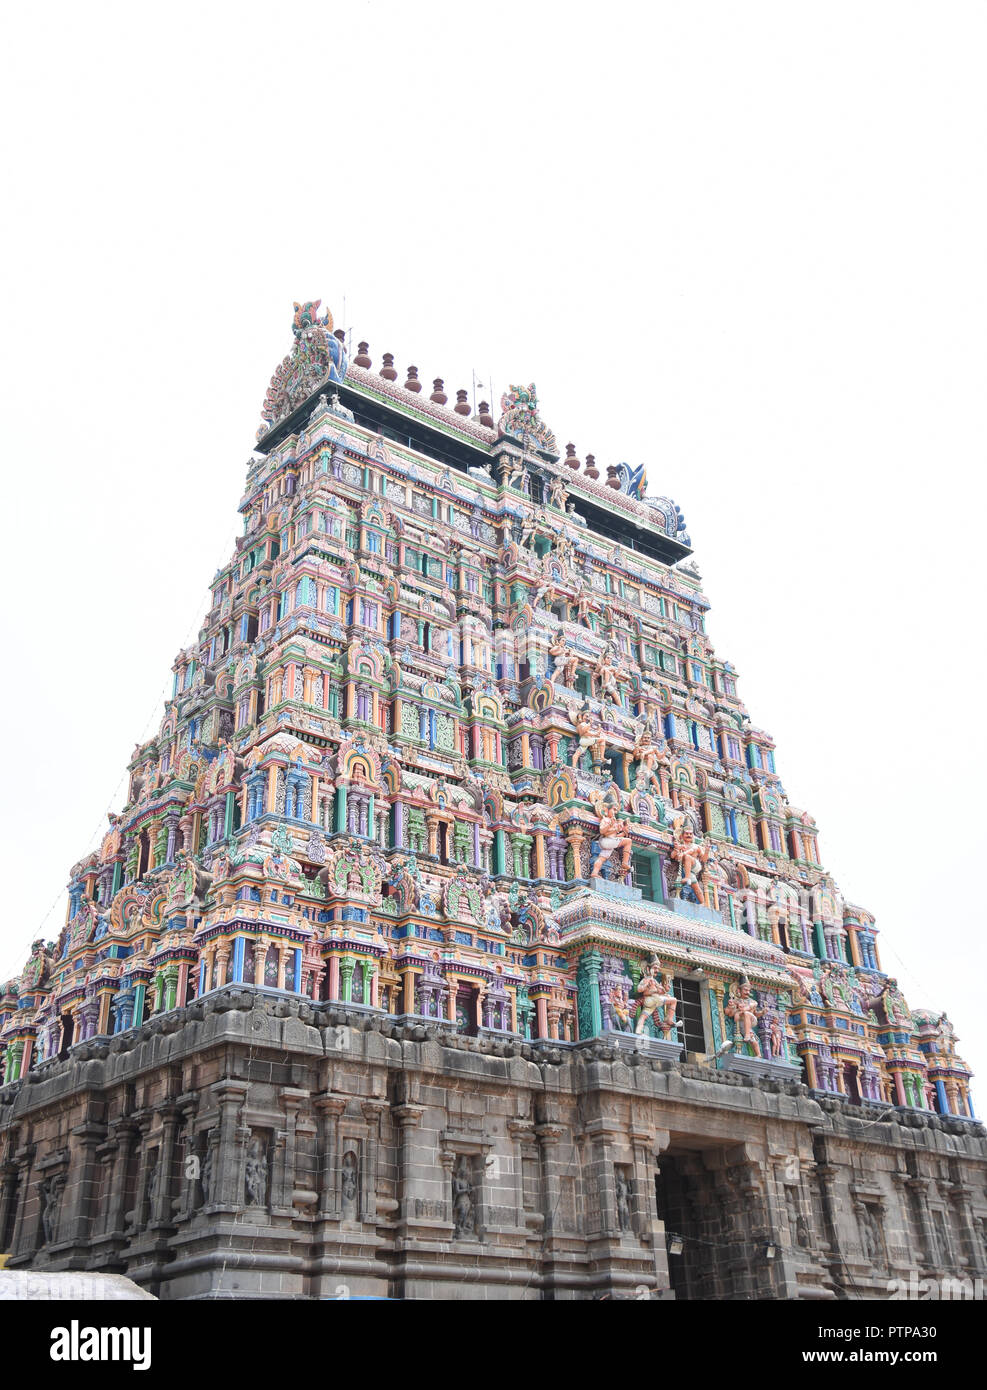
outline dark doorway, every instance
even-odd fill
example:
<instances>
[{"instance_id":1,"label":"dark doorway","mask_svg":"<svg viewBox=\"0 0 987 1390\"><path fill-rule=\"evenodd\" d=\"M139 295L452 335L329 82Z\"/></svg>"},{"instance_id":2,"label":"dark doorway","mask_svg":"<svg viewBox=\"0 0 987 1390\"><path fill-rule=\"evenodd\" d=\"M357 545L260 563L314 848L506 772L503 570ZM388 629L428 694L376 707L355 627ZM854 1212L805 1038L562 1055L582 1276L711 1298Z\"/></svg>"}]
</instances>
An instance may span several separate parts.
<instances>
[{"instance_id":1,"label":"dark doorway","mask_svg":"<svg viewBox=\"0 0 987 1390\"><path fill-rule=\"evenodd\" d=\"M673 978L673 992L678 1001L677 1016L679 1020L678 1036L683 1039L687 1051L705 1053L707 1049L703 1020L702 995L700 983L692 980L677 977Z\"/></svg>"},{"instance_id":2,"label":"dark doorway","mask_svg":"<svg viewBox=\"0 0 987 1390\"><path fill-rule=\"evenodd\" d=\"M466 987L460 986L457 991L456 1002L456 1031L474 1037L477 1033L476 1015L477 991L474 987Z\"/></svg>"},{"instance_id":3,"label":"dark doorway","mask_svg":"<svg viewBox=\"0 0 987 1390\"><path fill-rule=\"evenodd\" d=\"M73 1016L69 1013L60 1014L61 1028L61 1044L58 1056L64 1058L72 1044L74 1035L74 1023Z\"/></svg>"},{"instance_id":4,"label":"dark doorway","mask_svg":"<svg viewBox=\"0 0 987 1390\"><path fill-rule=\"evenodd\" d=\"M854 1063L846 1062L843 1068L844 1083L847 1097L853 1104L861 1104L861 1096L857 1079L857 1068Z\"/></svg>"}]
</instances>

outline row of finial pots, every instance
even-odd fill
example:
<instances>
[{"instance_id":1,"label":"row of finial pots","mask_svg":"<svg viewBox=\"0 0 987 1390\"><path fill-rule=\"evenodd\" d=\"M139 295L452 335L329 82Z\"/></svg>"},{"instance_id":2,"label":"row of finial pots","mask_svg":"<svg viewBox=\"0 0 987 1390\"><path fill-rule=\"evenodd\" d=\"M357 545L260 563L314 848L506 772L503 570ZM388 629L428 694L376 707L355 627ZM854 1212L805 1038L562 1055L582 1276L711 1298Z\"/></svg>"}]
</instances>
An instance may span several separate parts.
<instances>
[{"instance_id":1,"label":"row of finial pots","mask_svg":"<svg viewBox=\"0 0 987 1390\"><path fill-rule=\"evenodd\" d=\"M385 351L379 375L390 383L398 380L398 373L394 366L394 355ZM372 369L372 362L367 341L361 341L358 345L358 351L353 363L366 370ZM422 383L419 378L417 366L408 366L404 389L418 394L422 389ZM434 378L432 392L429 398L435 404L445 406L448 401L442 378ZM463 416L471 415L467 390L458 388L453 410ZM488 402L482 401L479 406L478 423L492 430L495 426ZM582 463L576 455L574 444L570 443L566 445L565 464L573 470L578 470ZM586 455L584 475L593 480L601 477L592 453ZM608 465L606 485L620 491L621 485L616 466Z\"/></svg>"}]
</instances>

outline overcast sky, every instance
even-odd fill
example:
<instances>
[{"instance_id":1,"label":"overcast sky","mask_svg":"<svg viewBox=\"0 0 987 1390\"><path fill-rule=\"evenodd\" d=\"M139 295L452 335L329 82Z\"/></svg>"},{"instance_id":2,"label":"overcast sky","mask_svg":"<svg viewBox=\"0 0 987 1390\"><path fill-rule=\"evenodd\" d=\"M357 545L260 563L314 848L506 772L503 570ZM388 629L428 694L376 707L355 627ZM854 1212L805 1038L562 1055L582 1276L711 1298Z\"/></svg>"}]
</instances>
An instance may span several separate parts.
<instances>
[{"instance_id":1,"label":"overcast sky","mask_svg":"<svg viewBox=\"0 0 987 1390\"><path fill-rule=\"evenodd\" d=\"M707 627L720 655L734 662L753 721L778 739L778 769L793 803L817 816L823 859L849 898L877 913L883 959L913 1005L948 1009L973 1069L987 1072L981 870L985 860L983 570L987 204L985 200L987 9L982 3L666 4L243 3L7 6L0 106L3 152L0 335L5 516L3 885L0 979L20 972L33 937L59 933L69 866L96 845L107 811L122 806L124 768L135 744L158 726L174 654L196 634L210 579L231 550L241 486L269 376L289 346L292 300L320 298L355 336L447 387L536 381L544 420L583 457L647 464L650 488L682 506L712 609ZM973 1091L987 1109L987 1075Z\"/></svg>"}]
</instances>

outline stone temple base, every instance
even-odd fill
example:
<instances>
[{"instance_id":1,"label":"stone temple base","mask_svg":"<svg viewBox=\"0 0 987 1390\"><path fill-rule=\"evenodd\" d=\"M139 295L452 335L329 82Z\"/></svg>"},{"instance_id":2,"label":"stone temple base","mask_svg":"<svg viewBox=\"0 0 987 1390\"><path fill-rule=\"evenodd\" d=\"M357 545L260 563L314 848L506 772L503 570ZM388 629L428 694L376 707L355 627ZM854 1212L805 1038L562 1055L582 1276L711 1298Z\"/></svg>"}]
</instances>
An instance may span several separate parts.
<instances>
[{"instance_id":1,"label":"stone temple base","mask_svg":"<svg viewBox=\"0 0 987 1390\"><path fill-rule=\"evenodd\" d=\"M799 1066L772 1059L757 1058L729 1053L720 1060L720 1069L737 1072L750 1077L768 1077L787 1080L798 1080L801 1076L801 1070Z\"/></svg>"},{"instance_id":2,"label":"stone temple base","mask_svg":"<svg viewBox=\"0 0 987 1390\"><path fill-rule=\"evenodd\" d=\"M666 1060L681 1060L684 1044L672 1040L656 1039L650 1036L624 1032L608 1030L605 1034L607 1041L623 1049L639 1052L648 1056Z\"/></svg>"}]
</instances>

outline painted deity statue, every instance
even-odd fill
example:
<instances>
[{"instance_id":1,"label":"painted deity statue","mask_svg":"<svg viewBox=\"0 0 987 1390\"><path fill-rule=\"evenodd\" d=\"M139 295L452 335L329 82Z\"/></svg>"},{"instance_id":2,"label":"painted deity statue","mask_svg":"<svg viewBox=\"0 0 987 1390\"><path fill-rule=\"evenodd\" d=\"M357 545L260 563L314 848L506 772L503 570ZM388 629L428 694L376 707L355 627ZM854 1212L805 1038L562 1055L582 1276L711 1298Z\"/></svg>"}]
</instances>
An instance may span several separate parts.
<instances>
[{"instance_id":1,"label":"painted deity statue","mask_svg":"<svg viewBox=\"0 0 987 1390\"><path fill-rule=\"evenodd\" d=\"M598 611L598 605L593 595L593 591L585 583L580 589L577 599L577 622L581 623L590 629L592 625L590 619L592 614Z\"/></svg>"},{"instance_id":2,"label":"painted deity statue","mask_svg":"<svg viewBox=\"0 0 987 1390\"><path fill-rule=\"evenodd\" d=\"M744 977L738 986L731 986L729 1001L725 1009L726 1016L734 1020L735 1032L739 1033L741 1041L751 1044L757 1057L761 1056L760 1041L755 1031L756 1022L763 1012L752 995L749 981Z\"/></svg>"},{"instance_id":3,"label":"painted deity statue","mask_svg":"<svg viewBox=\"0 0 987 1390\"><path fill-rule=\"evenodd\" d=\"M566 494L565 483L561 477L553 477L548 486L547 495L547 500L549 505L563 511L565 510Z\"/></svg>"},{"instance_id":4,"label":"painted deity statue","mask_svg":"<svg viewBox=\"0 0 987 1390\"><path fill-rule=\"evenodd\" d=\"M638 1009L635 1031L639 1035L644 1033L648 1019L653 1019L665 1039L676 1025L675 1011L677 1002L671 987L670 977L661 973L659 959L655 956L651 956L647 970L637 985Z\"/></svg>"},{"instance_id":5,"label":"painted deity statue","mask_svg":"<svg viewBox=\"0 0 987 1390\"><path fill-rule=\"evenodd\" d=\"M700 905L708 906L703 876L705 867L710 855L710 847L707 841L696 842L690 822L683 817L674 820L674 839L671 857L679 866L678 893L681 898L686 888L692 888Z\"/></svg>"},{"instance_id":6,"label":"painted deity statue","mask_svg":"<svg viewBox=\"0 0 987 1390\"><path fill-rule=\"evenodd\" d=\"M504 896L491 887L484 900L484 929L489 932L501 933L504 929Z\"/></svg>"},{"instance_id":7,"label":"painted deity statue","mask_svg":"<svg viewBox=\"0 0 987 1390\"><path fill-rule=\"evenodd\" d=\"M609 997L611 1009L619 1030L629 1032L631 1027L629 994L626 986L616 985L611 989Z\"/></svg>"},{"instance_id":8,"label":"painted deity statue","mask_svg":"<svg viewBox=\"0 0 987 1390\"><path fill-rule=\"evenodd\" d=\"M596 806L600 819L598 839L599 853L591 868L590 877L598 877L604 864L614 850L621 849L621 872L624 877L630 872L632 848L629 823L618 817L615 810L598 798Z\"/></svg>"},{"instance_id":9,"label":"painted deity statue","mask_svg":"<svg viewBox=\"0 0 987 1390\"><path fill-rule=\"evenodd\" d=\"M939 1051L949 1056L955 1056L955 1046L957 1039L957 1035L953 1026L946 1013L942 1013L936 1023L937 1047Z\"/></svg>"},{"instance_id":10,"label":"painted deity statue","mask_svg":"<svg viewBox=\"0 0 987 1390\"><path fill-rule=\"evenodd\" d=\"M655 744L647 730L643 730L636 739L633 754L638 763L635 779L635 789L642 792L652 789L659 795L665 797L669 796L668 781L670 758L667 748Z\"/></svg>"},{"instance_id":11,"label":"painted deity statue","mask_svg":"<svg viewBox=\"0 0 987 1390\"><path fill-rule=\"evenodd\" d=\"M612 648L607 648L596 663L594 675L599 688L599 695L602 700L611 700L618 705L622 704L622 699L619 684L623 674L616 660Z\"/></svg>"},{"instance_id":12,"label":"painted deity statue","mask_svg":"<svg viewBox=\"0 0 987 1390\"><path fill-rule=\"evenodd\" d=\"M606 741L598 724L587 711L569 711L575 727L578 739L572 755L572 767L578 768L582 755L587 749L591 750L592 759L595 764L602 763L605 755Z\"/></svg>"},{"instance_id":13,"label":"painted deity statue","mask_svg":"<svg viewBox=\"0 0 987 1390\"><path fill-rule=\"evenodd\" d=\"M560 679L562 684L567 687L572 688L574 684L579 664L579 657L568 645L561 630L549 647L549 654L554 658L552 674L553 678Z\"/></svg>"}]
</instances>

